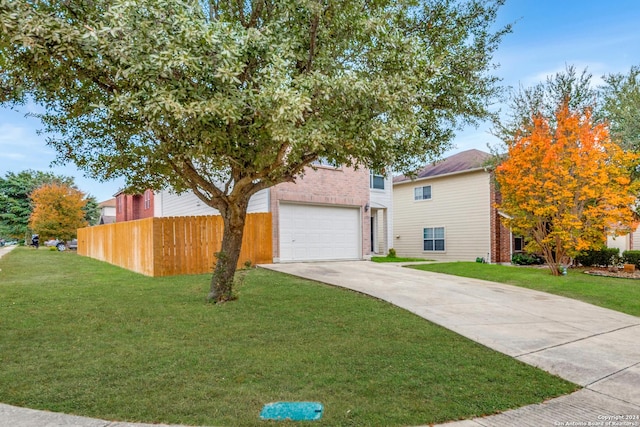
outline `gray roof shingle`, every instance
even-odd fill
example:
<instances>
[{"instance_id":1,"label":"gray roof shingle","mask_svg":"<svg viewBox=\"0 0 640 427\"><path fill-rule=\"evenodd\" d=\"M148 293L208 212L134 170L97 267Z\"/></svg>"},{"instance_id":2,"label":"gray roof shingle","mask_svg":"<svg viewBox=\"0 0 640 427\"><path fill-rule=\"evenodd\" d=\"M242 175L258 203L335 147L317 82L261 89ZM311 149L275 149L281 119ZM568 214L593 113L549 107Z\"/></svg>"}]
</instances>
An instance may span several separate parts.
<instances>
[{"instance_id":1,"label":"gray roof shingle","mask_svg":"<svg viewBox=\"0 0 640 427\"><path fill-rule=\"evenodd\" d=\"M471 149L453 155L435 163L426 166L417 172L415 179L425 178L462 172L482 168L485 164L493 155L476 149ZM409 176L401 175L394 177L393 182L396 183L412 180Z\"/></svg>"}]
</instances>

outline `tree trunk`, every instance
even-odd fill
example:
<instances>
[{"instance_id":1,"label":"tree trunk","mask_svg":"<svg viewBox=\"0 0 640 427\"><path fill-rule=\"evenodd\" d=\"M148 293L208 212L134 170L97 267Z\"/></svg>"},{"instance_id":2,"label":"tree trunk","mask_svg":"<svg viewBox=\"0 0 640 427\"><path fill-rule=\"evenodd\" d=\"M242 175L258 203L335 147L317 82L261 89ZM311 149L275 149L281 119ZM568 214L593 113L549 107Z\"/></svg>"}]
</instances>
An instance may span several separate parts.
<instances>
[{"instance_id":1,"label":"tree trunk","mask_svg":"<svg viewBox=\"0 0 640 427\"><path fill-rule=\"evenodd\" d=\"M241 250L245 224L248 202L240 202L236 203L230 203L226 210L221 212L223 219L224 227L223 238L220 252L217 255L217 260L215 269L212 278L210 292L207 299L214 302L224 302L234 299L233 291L234 279Z\"/></svg>"}]
</instances>

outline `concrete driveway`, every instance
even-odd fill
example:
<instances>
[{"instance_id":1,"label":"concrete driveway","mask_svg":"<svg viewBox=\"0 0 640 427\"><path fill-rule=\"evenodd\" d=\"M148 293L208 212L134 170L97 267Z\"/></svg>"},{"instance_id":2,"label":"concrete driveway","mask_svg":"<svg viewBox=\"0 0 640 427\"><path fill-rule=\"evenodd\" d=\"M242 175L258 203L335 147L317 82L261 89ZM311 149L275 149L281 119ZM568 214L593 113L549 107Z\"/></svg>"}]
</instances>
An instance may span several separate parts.
<instances>
[{"instance_id":1,"label":"concrete driveway","mask_svg":"<svg viewBox=\"0 0 640 427\"><path fill-rule=\"evenodd\" d=\"M395 264L380 264L363 261L347 262L301 263L284 263L261 266L268 269L354 290L387 301L484 345L585 387L585 389L542 405L535 405L501 415L447 425L486 426L503 425L514 425L513 412L518 414L518 425L559 425L552 422L598 423L617 420L605 417L630 416L616 421L629 421L628 426L640 427L640 401L640 318L566 298L545 293L491 282L403 268ZM523 424L522 414L516 411L529 411L530 424Z\"/></svg>"}]
</instances>

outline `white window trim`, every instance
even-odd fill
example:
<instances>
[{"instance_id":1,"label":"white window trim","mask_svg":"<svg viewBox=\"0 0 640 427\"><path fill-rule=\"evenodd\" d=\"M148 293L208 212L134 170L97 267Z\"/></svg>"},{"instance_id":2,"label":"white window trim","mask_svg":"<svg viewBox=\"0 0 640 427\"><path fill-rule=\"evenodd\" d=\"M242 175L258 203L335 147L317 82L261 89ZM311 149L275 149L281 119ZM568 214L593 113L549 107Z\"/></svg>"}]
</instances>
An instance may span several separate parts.
<instances>
[{"instance_id":1,"label":"white window trim","mask_svg":"<svg viewBox=\"0 0 640 427\"><path fill-rule=\"evenodd\" d=\"M144 195L144 209L146 210L150 209L151 193L151 191L149 190L145 190Z\"/></svg>"},{"instance_id":2,"label":"white window trim","mask_svg":"<svg viewBox=\"0 0 640 427\"><path fill-rule=\"evenodd\" d=\"M374 173L373 170L370 170L370 189L374 191L378 191L383 192L385 191L386 182L386 178L383 174ZM383 188L375 188L373 185L375 176L376 177L382 178L383 182Z\"/></svg>"},{"instance_id":3,"label":"white window trim","mask_svg":"<svg viewBox=\"0 0 640 427\"><path fill-rule=\"evenodd\" d=\"M432 200L433 196L433 191L432 185L423 185L421 186L413 187L413 201L415 202L419 202L428 201ZM425 199L426 198L416 199L415 190L419 188L422 189L425 187L429 187L431 188L430 197Z\"/></svg>"},{"instance_id":4,"label":"white window trim","mask_svg":"<svg viewBox=\"0 0 640 427\"><path fill-rule=\"evenodd\" d=\"M342 166L335 166L327 161L325 157L320 157L312 162L310 166L313 168L318 169L338 170L338 171L342 170Z\"/></svg>"},{"instance_id":5,"label":"white window trim","mask_svg":"<svg viewBox=\"0 0 640 427\"><path fill-rule=\"evenodd\" d=\"M432 227L422 227L422 234L421 238L422 252L429 253L446 253L447 249L446 236L446 227L444 226L434 226ZM441 239L436 239L435 236L435 230L434 233L434 238L432 239L434 242L434 247L435 249L435 241L438 240L442 240L444 243L444 250L440 250L432 249L434 250L428 250L424 249L424 241L426 240L424 237L424 230L427 229L432 229L434 230L438 228L442 228L443 230L443 238Z\"/></svg>"}]
</instances>

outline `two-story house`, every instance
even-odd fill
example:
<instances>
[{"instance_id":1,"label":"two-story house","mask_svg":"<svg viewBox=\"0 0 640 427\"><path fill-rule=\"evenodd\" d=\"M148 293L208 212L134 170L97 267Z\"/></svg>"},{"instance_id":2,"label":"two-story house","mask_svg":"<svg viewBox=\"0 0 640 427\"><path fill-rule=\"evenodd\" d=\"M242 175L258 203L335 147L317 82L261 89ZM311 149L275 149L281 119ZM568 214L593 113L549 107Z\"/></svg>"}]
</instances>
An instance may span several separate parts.
<instances>
[{"instance_id":1,"label":"two-story house","mask_svg":"<svg viewBox=\"0 0 640 427\"><path fill-rule=\"evenodd\" d=\"M332 166L319 163L310 168L294 183L282 183L258 193L251 198L247 213L272 212L273 246L274 262L333 260L354 260L367 258L373 254L387 254L392 236L392 178L373 174L367 170ZM152 217L215 215L218 211L206 205L190 192L178 195L168 191L154 192L148 189L143 195L127 195L121 192L116 195L117 222Z\"/></svg>"},{"instance_id":2,"label":"two-story house","mask_svg":"<svg viewBox=\"0 0 640 427\"><path fill-rule=\"evenodd\" d=\"M511 254L523 243L514 237L501 223L500 214L495 207L498 198L492 178L492 172L485 165L491 154L473 149L458 153L421 169L413 179L404 175L393 178L393 223L394 237L392 245L400 256L419 257L442 261L472 261L482 258L488 262L510 262Z\"/></svg>"},{"instance_id":3,"label":"two-story house","mask_svg":"<svg viewBox=\"0 0 640 427\"><path fill-rule=\"evenodd\" d=\"M98 206L100 210L100 218L98 223L99 225L106 224L110 224L116 222L116 200L117 199L114 198L98 203Z\"/></svg>"}]
</instances>

